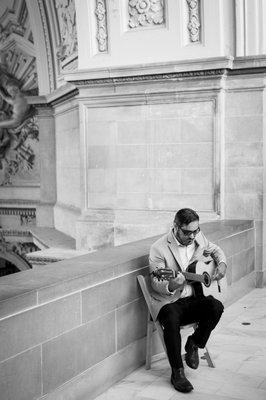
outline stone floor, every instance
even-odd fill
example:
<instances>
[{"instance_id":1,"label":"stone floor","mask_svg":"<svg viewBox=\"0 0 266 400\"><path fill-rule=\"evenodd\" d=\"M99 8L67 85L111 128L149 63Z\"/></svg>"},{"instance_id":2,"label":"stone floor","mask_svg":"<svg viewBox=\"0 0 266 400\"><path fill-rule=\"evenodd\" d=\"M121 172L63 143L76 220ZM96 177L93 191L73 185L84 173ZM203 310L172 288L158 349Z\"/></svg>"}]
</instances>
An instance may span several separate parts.
<instances>
[{"instance_id":1,"label":"stone floor","mask_svg":"<svg viewBox=\"0 0 266 400\"><path fill-rule=\"evenodd\" d=\"M187 367L185 369L188 378L194 386L194 391L188 394L183 394L174 390L169 381L170 375L170 368L166 356L162 354L153 361L151 370L147 370L143 367L139 368L98 397L97 400L166 400L181 399L190 397L196 400L231 400L235 399L248 400L266 400L266 287L262 289L256 289L251 292L226 309L218 327L210 339L208 347L217 368L209 368L204 360L200 360L200 366L198 370L192 370Z\"/></svg>"}]
</instances>

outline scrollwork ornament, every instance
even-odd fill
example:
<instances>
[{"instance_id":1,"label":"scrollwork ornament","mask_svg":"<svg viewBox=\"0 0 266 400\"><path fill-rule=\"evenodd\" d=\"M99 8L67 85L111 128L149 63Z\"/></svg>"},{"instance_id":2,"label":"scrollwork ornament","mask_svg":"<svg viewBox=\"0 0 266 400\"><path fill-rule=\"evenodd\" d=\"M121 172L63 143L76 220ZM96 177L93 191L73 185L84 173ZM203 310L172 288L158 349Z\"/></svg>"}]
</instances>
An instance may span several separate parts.
<instances>
[{"instance_id":1,"label":"scrollwork ornament","mask_svg":"<svg viewBox=\"0 0 266 400\"><path fill-rule=\"evenodd\" d=\"M106 52L107 50L107 36L108 38L107 31L106 11L106 7L105 0L97 0L96 3L96 7L95 12L97 19L97 33L96 37L98 42L98 50L101 52Z\"/></svg>"},{"instance_id":2,"label":"scrollwork ornament","mask_svg":"<svg viewBox=\"0 0 266 400\"><path fill-rule=\"evenodd\" d=\"M200 16L199 12L200 6L200 0L187 0L188 7L189 11L189 21L187 26L189 33L189 37L190 41L194 43L200 41L200 26L201 28L200 20Z\"/></svg>"},{"instance_id":3,"label":"scrollwork ornament","mask_svg":"<svg viewBox=\"0 0 266 400\"><path fill-rule=\"evenodd\" d=\"M164 22L164 0L129 0L128 6L129 12L129 28L133 29L134 28L147 26L154 25L162 25Z\"/></svg>"}]
</instances>

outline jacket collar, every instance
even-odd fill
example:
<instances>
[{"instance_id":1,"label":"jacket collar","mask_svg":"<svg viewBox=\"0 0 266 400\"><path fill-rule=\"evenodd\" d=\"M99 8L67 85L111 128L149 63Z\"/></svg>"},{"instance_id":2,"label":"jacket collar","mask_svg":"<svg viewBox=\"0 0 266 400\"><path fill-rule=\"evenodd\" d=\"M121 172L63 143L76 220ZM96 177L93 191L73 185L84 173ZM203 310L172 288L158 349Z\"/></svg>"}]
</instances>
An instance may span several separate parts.
<instances>
[{"instance_id":1,"label":"jacket collar","mask_svg":"<svg viewBox=\"0 0 266 400\"><path fill-rule=\"evenodd\" d=\"M178 242L174 236L173 229L171 229L167 236L168 246L170 250L178 264L178 266L182 264L179 252L179 246L183 246L180 244L178 244ZM196 240L195 238L195 250L190 262L191 263L197 259L197 257L201 251L202 246L203 248L201 241L201 232Z\"/></svg>"}]
</instances>

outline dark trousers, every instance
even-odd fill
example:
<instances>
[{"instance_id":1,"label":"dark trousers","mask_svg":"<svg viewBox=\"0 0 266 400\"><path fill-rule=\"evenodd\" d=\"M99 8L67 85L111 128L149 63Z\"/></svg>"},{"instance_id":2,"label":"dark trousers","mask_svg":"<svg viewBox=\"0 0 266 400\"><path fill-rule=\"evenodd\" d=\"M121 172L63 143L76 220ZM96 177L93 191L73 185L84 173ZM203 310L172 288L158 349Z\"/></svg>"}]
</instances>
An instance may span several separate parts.
<instances>
[{"instance_id":1,"label":"dark trousers","mask_svg":"<svg viewBox=\"0 0 266 400\"><path fill-rule=\"evenodd\" d=\"M221 302L212 296L203 296L195 297L193 296L180 299L173 303L163 306L158 315L158 319L163 328L165 343L170 364L172 368L179 368L183 367L181 352L181 343L180 326L197 322L197 327L195 331L192 335L193 340L199 348L204 348L211 333L219 321L224 309L224 308Z\"/></svg>"}]
</instances>

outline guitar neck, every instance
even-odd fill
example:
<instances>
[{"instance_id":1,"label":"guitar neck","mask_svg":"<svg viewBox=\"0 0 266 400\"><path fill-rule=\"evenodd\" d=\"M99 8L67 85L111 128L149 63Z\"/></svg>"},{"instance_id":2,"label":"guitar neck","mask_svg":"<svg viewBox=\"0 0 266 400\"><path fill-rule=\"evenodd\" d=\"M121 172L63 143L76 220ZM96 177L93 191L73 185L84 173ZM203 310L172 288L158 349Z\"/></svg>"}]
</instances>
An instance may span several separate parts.
<instances>
[{"instance_id":1,"label":"guitar neck","mask_svg":"<svg viewBox=\"0 0 266 400\"><path fill-rule=\"evenodd\" d=\"M203 274L199 274L186 271L182 271L182 273L186 279L191 281L204 283L205 286L209 286L211 282L209 274L205 272ZM156 271L152 271L153 276L155 276L159 279L170 279L171 277L175 278L177 276L177 272L169 269L159 269Z\"/></svg>"}]
</instances>

